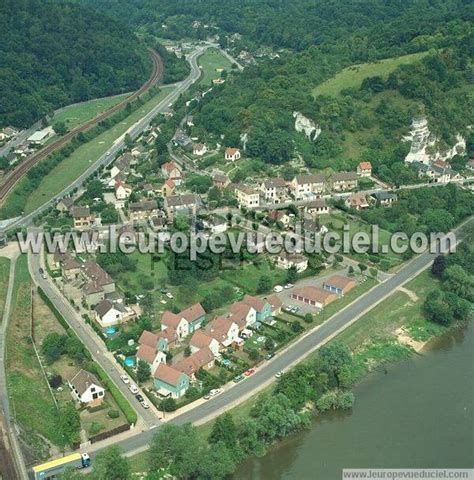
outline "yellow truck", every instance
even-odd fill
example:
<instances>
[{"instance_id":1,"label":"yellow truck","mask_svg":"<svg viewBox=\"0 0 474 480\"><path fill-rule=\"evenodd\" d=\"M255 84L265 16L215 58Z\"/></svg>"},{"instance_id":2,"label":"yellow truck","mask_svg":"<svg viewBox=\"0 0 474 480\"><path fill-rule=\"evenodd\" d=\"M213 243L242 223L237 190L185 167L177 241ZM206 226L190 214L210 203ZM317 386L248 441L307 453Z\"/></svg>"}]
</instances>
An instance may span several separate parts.
<instances>
[{"instance_id":1,"label":"yellow truck","mask_svg":"<svg viewBox=\"0 0 474 480\"><path fill-rule=\"evenodd\" d=\"M34 480L43 480L54 479L58 475L64 472L67 468L78 469L86 468L90 466L91 462L90 456L86 453L76 453L33 467Z\"/></svg>"}]
</instances>

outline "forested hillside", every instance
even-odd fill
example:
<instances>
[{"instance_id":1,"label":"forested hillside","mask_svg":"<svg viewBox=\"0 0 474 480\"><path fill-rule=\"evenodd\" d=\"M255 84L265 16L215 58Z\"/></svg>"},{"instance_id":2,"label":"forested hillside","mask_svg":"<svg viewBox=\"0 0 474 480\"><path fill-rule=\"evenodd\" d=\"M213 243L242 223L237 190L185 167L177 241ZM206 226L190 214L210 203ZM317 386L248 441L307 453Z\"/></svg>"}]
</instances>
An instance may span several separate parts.
<instances>
[{"instance_id":1,"label":"forested hillside","mask_svg":"<svg viewBox=\"0 0 474 480\"><path fill-rule=\"evenodd\" d=\"M1 33L0 52L0 126L10 125L26 127L58 107L75 102L137 89L148 77L151 71L151 63L146 49L131 32L115 21L81 6L50 0L1 0L0 5L0 29Z\"/></svg>"},{"instance_id":2,"label":"forested hillside","mask_svg":"<svg viewBox=\"0 0 474 480\"><path fill-rule=\"evenodd\" d=\"M468 126L473 123L472 65L472 27L474 4L466 0L324 0L294 0L290 2L277 0L184 0L177 2L170 0L77 0L92 4L126 20L135 28L169 38L202 38L218 32L221 44L231 47L236 54L242 49L252 50L262 45L282 48L279 59L260 61L256 66L247 66L241 75L233 76L224 85L214 89L196 108L194 134L204 140L224 135L224 145L241 145L240 134L247 133L246 151L249 156L270 163L281 164L296 156L301 157L309 167L320 169L329 167L337 170L353 168L362 159L371 159L378 175L387 180L415 175L402 162L410 146L400 140L407 133L414 115L422 114L428 117L431 130L440 140L440 148L452 147L458 134L465 135L470 146ZM392 59L384 64L375 64L366 68L367 76L361 74L359 85L341 84L334 95L319 95L316 87L331 79L345 68L365 62L376 62L382 59ZM294 131L294 110L302 113L321 127L322 133L314 143ZM228 36L236 32L243 36L230 42Z\"/></svg>"}]
</instances>

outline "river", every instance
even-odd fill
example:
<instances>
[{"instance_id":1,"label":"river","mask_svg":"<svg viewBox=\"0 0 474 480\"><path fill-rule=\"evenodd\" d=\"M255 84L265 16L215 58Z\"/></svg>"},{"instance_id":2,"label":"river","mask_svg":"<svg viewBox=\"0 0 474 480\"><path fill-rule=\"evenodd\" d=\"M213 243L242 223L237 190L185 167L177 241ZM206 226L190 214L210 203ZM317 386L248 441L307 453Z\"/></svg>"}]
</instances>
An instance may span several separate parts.
<instances>
[{"instance_id":1,"label":"river","mask_svg":"<svg viewBox=\"0 0 474 480\"><path fill-rule=\"evenodd\" d=\"M315 419L310 430L299 433L272 447L263 458L249 458L239 466L235 480L340 480L342 468L367 468L374 467L397 468L470 468L474 467L474 326L472 322L467 328L457 330L433 341L422 355L417 355L408 360L387 366L386 373L382 369L371 374L355 387L356 402L351 412L333 413Z\"/></svg>"}]
</instances>

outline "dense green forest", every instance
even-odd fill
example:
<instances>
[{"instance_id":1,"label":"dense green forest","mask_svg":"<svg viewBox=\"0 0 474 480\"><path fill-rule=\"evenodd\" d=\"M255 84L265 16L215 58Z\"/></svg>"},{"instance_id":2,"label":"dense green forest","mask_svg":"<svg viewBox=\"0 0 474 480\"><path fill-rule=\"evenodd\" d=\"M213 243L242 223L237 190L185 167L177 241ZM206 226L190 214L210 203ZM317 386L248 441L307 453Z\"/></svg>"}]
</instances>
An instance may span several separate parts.
<instances>
[{"instance_id":1,"label":"dense green forest","mask_svg":"<svg viewBox=\"0 0 474 480\"><path fill-rule=\"evenodd\" d=\"M0 126L10 125L26 127L58 107L75 102L137 89L150 76L151 62L146 50L133 33L116 21L81 6L50 0L1 0L0 5L0 26L2 41L0 45Z\"/></svg>"}]
</instances>

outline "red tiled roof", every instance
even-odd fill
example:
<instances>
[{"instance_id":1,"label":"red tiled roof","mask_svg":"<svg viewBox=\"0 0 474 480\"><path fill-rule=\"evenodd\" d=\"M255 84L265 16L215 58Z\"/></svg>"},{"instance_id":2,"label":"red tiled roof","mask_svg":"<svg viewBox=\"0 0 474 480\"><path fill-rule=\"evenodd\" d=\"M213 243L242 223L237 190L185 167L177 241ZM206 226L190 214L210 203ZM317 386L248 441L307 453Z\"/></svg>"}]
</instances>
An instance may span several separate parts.
<instances>
[{"instance_id":1,"label":"red tiled roof","mask_svg":"<svg viewBox=\"0 0 474 480\"><path fill-rule=\"evenodd\" d=\"M228 148L225 150L225 154L229 156L232 156L236 154L240 150L237 148Z\"/></svg>"},{"instance_id":2,"label":"red tiled roof","mask_svg":"<svg viewBox=\"0 0 474 480\"><path fill-rule=\"evenodd\" d=\"M207 365L214 360L214 356L212 352L209 347L204 347L190 356L189 357L185 357L174 365L173 367L189 376L190 376L196 372L201 368Z\"/></svg>"},{"instance_id":3,"label":"red tiled roof","mask_svg":"<svg viewBox=\"0 0 474 480\"><path fill-rule=\"evenodd\" d=\"M248 295L246 295L243 300L244 303L254 308L257 312L261 312L264 308L266 302L260 298Z\"/></svg>"},{"instance_id":4,"label":"red tiled roof","mask_svg":"<svg viewBox=\"0 0 474 480\"><path fill-rule=\"evenodd\" d=\"M213 339L213 338L208 335L203 331L201 329L197 329L194 333L190 341L190 345L200 349L204 348L209 346Z\"/></svg>"},{"instance_id":5,"label":"red tiled roof","mask_svg":"<svg viewBox=\"0 0 474 480\"><path fill-rule=\"evenodd\" d=\"M141 335L138 341L139 345L145 345L154 348L156 348L157 343L159 339L158 335L155 334L149 331L145 330Z\"/></svg>"},{"instance_id":6,"label":"red tiled roof","mask_svg":"<svg viewBox=\"0 0 474 480\"><path fill-rule=\"evenodd\" d=\"M324 284L330 286L338 288L344 290L349 286L354 284L355 283L354 279L338 275L334 275L325 281Z\"/></svg>"},{"instance_id":7,"label":"red tiled roof","mask_svg":"<svg viewBox=\"0 0 474 480\"><path fill-rule=\"evenodd\" d=\"M155 371L153 376L157 379L161 380L169 385L176 386L181 378L182 372L174 368L163 363L160 364Z\"/></svg>"},{"instance_id":8,"label":"red tiled roof","mask_svg":"<svg viewBox=\"0 0 474 480\"><path fill-rule=\"evenodd\" d=\"M317 287L311 286L307 286L300 288L293 291L292 296L297 295L310 300L318 303L325 304L331 297L335 297L335 294L323 289Z\"/></svg>"},{"instance_id":9,"label":"red tiled roof","mask_svg":"<svg viewBox=\"0 0 474 480\"><path fill-rule=\"evenodd\" d=\"M136 353L136 358L140 360L143 360L150 364L154 362L157 353L155 348L149 346L145 344L141 344L143 345L140 345Z\"/></svg>"},{"instance_id":10,"label":"red tiled roof","mask_svg":"<svg viewBox=\"0 0 474 480\"><path fill-rule=\"evenodd\" d=\"M359 163L359 169L362 170L371 170L372 168L371 162L365 161Z\"/></svg>"},{"instance_id":11,"label":"red tiled roof","mask_svg":"<svg viewBox=\"0 0 474 480\"><path fill-rule=\"evenodd\" d=\"M272 311L274 311L282 307L282 302L278 296L276 295L271 295L271 296L267 298L268 304L269 302L272 308Z\"/></svg>"},{"instance_id":12,"label":"red tiled roof","mask_svg":"<svg viewBox=\"0 0 474 480\"><path fill-rule=\"evenodd\" d=\"M192 322L204 315L206 313L200 303L196 303L190 307L180 312L179 316L185 318L188 322Z\"/></svg>"},{"instance_id":13,"label":"red tiled roof","mask_svg":"<svg viewBox=\"0 0 474 480\"><path fill-rule=\"evenodd\" d=\"M169 327L177 328L182 319L181 315L177 315L169 311L165 311L162 316L161 321L162 325Z\"/></svg>"}]
</instances>

